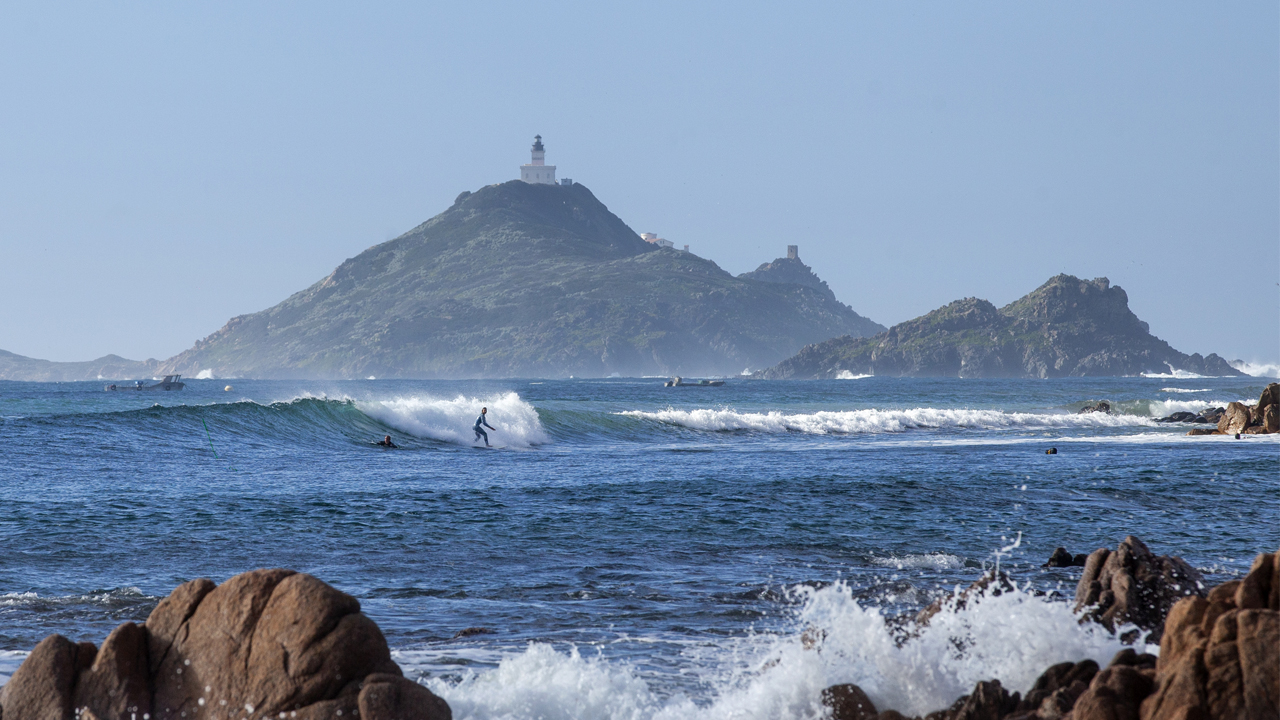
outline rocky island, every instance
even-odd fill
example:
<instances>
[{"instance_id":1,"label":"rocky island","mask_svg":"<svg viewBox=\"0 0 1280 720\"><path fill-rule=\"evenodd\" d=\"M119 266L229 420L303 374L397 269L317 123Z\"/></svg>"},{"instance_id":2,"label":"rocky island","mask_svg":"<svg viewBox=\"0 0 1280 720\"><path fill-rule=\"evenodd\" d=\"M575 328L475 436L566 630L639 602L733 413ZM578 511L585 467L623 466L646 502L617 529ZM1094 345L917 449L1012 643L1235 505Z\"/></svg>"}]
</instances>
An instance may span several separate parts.
<instances>
[{"instance_id":1,"label":"rocky island","mask_svg":"<svg viewBox=\"0 0 1280 720\"><path fill-rule=\"evenodd\" d=\"M101 375L172 374L280 378L363 378L368 376L413 378L686 375L727 375L774 364L808 344L836 336L862 337L885 329L838 301L830 289L796 258L775 260L781 271L760 270L737 277L695 254L646 242L581 184L557 185L512 181L461 194L449 209L398 238L374 246L342 263L327 277L266 310L233 318L222 328L169 361L137 363L108 358L90 363L52 363L7 355L0 358L0 379L89 380Z\"/></svg>"},{"instance_id":2,"label":"rocky island","mask_svg":"<svg viewBox=\"0 0 1280 720\"><path fill-rule=\"evenodd\" d=\"M832 379L843 373L890 376L988 378L1047 378L1081 376L1132 376L1144 373L1167 373L1174 369L1212 376L1243 376L1220 355L1183 354L1150 333L1149 326L1130 311L1126 292L1103 277L1088 281L1064 274L1053 277L1038 289L1000 309L978 297L961 299L869 338L841 337L805 347L797 355L755 375L767 379Z\"/></svg>"}]
</instances>

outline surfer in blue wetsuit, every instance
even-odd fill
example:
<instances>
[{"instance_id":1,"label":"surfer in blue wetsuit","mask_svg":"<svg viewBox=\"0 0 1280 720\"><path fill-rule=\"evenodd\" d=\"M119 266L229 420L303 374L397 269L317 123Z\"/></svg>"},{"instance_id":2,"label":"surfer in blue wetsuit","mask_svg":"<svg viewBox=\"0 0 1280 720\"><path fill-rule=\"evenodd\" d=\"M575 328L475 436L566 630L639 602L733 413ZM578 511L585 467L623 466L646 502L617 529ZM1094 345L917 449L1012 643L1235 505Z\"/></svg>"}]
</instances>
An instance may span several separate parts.
<instances>
[{"instance_id":1,"label":"surfer in blue wetsuit","mask_svg":"<svg viewBox=\"0 0 1280 720\"><path fill-rule=\"evenodd\" d=\"M490 447L487 433L481 428L485 427L496 431L496 428L488 424L486 420L487 408L482 407L480 414L476 420L473 429L475 432L475 440L484 439L486 447Z\"/></svg>"}]
</instances>

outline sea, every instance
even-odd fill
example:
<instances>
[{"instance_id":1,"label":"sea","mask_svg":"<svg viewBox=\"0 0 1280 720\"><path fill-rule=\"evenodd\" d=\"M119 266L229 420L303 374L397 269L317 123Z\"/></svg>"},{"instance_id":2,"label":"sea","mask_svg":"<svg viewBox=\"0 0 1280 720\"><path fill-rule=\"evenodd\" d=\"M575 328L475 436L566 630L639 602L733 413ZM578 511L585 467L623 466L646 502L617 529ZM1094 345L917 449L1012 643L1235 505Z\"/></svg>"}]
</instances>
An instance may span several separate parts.
<instances>
[{"instance_id":1,"label":"sea","mask_svg":"<svg viewBox=\"0 0 1280 720\"><path fill-rule=\"evenodd\" d=\"M382 630L402 670L450 702L455 718L819 718L823 687L856 682L880 708L915 715L946 707L981 679L1025 692L1049 664L1092 658L1104 663L1130 640L1140 652L1159 648L1078 620L1071 604L1081 569L1041 567L1056 547L1083 554L1137 535L1157 554L1179 555L1200 570L1206 587L1243 576L1256 554L1280 549L1280 436L1186 437L1189 425L1155 423L1156 417L1256 399L1269 380L1170 374L1108 379L998 380L858 377L826 381L727 380L721 387L665 387L661 378L290 381L204 378L179 391L104 391L104 382L0 384L0 682L7 679L35 644L50 633L98 643L122 621L142 621L176 585L201 576L218 582L254 568L284 567L311 574L354 596ZM1017 589L945 609L924 626L911 622L915 612L999 567ZM493 449L478 447L471 427L486 406ZM1102 399L1112 414L1076 412ZM398 450L373 444L390 434Z\"/></svg>"}]
</instances>

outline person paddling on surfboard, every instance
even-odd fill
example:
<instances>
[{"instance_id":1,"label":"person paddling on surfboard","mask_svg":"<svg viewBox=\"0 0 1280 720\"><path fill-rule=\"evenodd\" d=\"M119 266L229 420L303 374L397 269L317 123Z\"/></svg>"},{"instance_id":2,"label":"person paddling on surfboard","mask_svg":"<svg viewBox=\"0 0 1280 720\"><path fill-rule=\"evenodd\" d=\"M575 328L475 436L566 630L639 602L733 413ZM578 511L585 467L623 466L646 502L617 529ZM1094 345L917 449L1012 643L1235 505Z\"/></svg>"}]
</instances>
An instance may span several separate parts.
<instances>
[{"instance_id":1,"label":"person paddling on surfboard","mask_svg":"<svg viewBox=\"0 0 1280 720\"><path fill-rule=\"evenodd\" d=\"M496 431L496 428L488 424L486 420L487 408L483 407L473 427L475 434L474 440L479 440L483 437L486 447L491 447L488 440L488 436L482 426Z\"/></svg>"},{"instance_id":2,"label":"person paddling on surfboard","mask_svg":"<svg viewBox=\"0 0 1280 720\"><path fill-rule=\"evenodd\" d=\"M384 439L376 443L376 445L391 448L398 448L398 446L392 442L391 436L387 435Z\"/></svg>"}]
</instances>

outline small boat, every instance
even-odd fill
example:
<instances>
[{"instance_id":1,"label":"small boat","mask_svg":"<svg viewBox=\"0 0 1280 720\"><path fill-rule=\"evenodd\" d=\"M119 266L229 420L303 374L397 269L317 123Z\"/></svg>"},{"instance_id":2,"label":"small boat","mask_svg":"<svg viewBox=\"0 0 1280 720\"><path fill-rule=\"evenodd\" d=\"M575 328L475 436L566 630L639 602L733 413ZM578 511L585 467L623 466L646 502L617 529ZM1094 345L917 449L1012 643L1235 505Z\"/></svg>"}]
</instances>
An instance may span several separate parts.
<instances>
[{"instance_id":1,"label":"small boat","mask_svg":"<svg viewBox=\"0 0 1280 720\"><path fill-rule=\"evenodd\" d=\"M160 381L151 385L145 385L143 380L136 381L134 385L121 385L111 384L104 387L105 391L130 391L135 390L139 391L160 390L168 391L175 390L182 390L186 385L180 381L182 375L167 375Z\"/></svg>"},{"instance_id":2,"label":"small boat","mask_svg":"<svg viewBox=\"0 0 1280 720\"><path fill-rule=\"evenodd\" d=\"M704 379L696 381L686 381L681 377L677 376L664 383L664 387L708 387L723 386L725 383L721 380L712 380Z\"/></svg>"}]
</instances>

